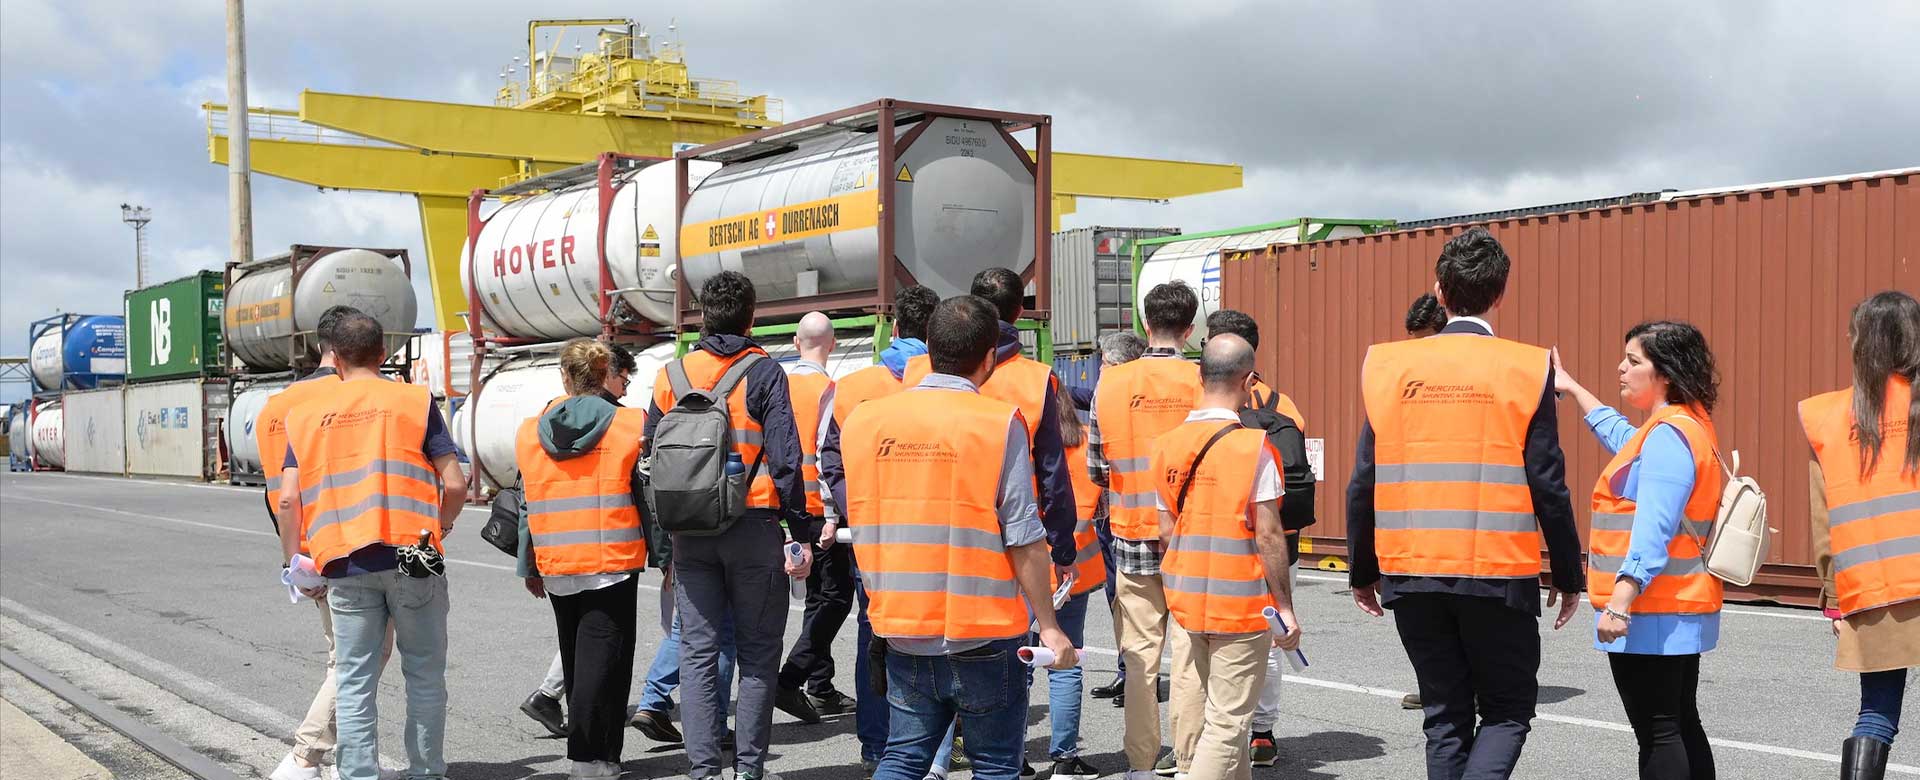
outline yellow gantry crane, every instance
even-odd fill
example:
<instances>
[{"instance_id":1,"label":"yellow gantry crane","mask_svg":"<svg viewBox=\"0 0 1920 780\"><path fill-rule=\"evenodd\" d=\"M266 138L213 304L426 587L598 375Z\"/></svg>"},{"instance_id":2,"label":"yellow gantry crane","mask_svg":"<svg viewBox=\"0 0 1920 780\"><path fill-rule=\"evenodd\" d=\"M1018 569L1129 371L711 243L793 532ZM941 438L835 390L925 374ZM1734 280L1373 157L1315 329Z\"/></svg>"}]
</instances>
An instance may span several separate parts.
<instances>
[{"instance_id":1,"label":"yellow gantry crane","mask_svg":"<svg viewBox=\"0 0 1920 780\"><path fill-rule=\"evenodd\" d=\"M775 97L742 95L736 83L692 77L678 41L658 42L628 19L531 20L528 25L528 49L525 79L506 77L491 106L302 91L298 109L248 108L253 171L324 188L413 194L418 200L438 329L461 329L465 305L458 265L466 231L466 199L473 189L497 187L587 161L606 151L666 157L680 144L702 145L781 123L781 104ZM1078 197L1161 200L1241 187L1243 170L1237 165L1184 162L1055 152L1053 182L1055 218L1074 211ZM226 106L209 103L207 133L211 162L227 164ZM590 51L584 43L562 52L568 29L593 28ZM561 29L549 50L538 47L541 30Z\"/></svg>"}]
</instances>

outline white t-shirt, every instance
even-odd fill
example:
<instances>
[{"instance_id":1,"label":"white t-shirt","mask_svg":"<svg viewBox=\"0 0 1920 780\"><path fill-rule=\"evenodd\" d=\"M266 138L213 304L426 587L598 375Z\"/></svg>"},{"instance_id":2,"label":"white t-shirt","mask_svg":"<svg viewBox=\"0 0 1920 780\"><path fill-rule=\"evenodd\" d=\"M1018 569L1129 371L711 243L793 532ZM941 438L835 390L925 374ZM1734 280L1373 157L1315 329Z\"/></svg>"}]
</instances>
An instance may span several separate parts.
<instances>
[{"instance_id":1,"label":"white t-shirt","mask_svg":"<svg viewBox=\"0 0 1920 780\"><path fill-rule=\"evenodd\" d=\"M1259 460L1250 496L1249 506L1281 498L1284 493L1284 485L1270 448L1261 446L1258 454ZM1202 408L1190 412L1185 421L1189 423L1206 421L1239 422L1237 411L1220 408ZM1171 510L1159 493L1155 490L1157 510Z\"/></svg>"}]
</instances>

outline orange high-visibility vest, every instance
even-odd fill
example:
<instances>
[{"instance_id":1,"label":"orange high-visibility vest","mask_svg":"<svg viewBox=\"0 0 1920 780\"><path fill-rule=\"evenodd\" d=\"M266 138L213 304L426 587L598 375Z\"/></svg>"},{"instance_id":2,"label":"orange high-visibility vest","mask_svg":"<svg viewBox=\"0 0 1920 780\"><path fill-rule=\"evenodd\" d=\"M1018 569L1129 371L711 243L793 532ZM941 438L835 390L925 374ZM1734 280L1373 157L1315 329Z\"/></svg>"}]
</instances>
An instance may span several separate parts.
<instances>
[{"instance_id":1,"label":"orange high-visibility vest","mask_svg":"<svg viewBox=\"0 0 1920 780\"><path fill-rule=\"evenodd\" d=\"M1381 571L1388 575L1499 578L1535 577L1541 572L1541 538L1525 471L1524 448L1527 429L1545 391L1549 355L1545 349L1487 336L1445 334L1417 340L1372 345L1362 371L1363 400L1375 437L1376 547Z\"/></svg>"},{"instance_id":2,"label":"orange high-visibility vest","mask_svg":"<svg viewBox=\"0 0 1920 780\"><path fill-rule=\"evenodd\" d=\"M321 377L312 377L295 382L268 398L254 422L253 432L256 439L267 490L269 511L277 517L279 492L287 447L286 418L290 409L333 388L332 382L338 381L335 374Z\"/></svg>"},{"instance_id":3,"label":"orange high-visibility vest","mask_svg":"<svg viewBox=\"0 0 1920 780\"><path fill-rule=\"evenodd\" d=\"M875 635L887 637L944 637L951 640L1004 639L1027 634L1028 615L998 520L999 475L1006 453L1008 424L1019 416L1013 405L972 393L922 389L864 402L851 416L842 436L849 522L865 588L870 598L869 617Z\"/></svg>"},{"instance_id":4,"label":"orange high-visibility vest","mask_svg":"<svg viewBox=\"0 0 1920 780\"><path fill-rule=\"evenodd\" d=\"M1213 446L1195 474L1182 511L1178 511L1161 566L1168 608L1181 627L1191 631L1230 634L1264 631L1269 629L1262 609L1277 605L1265 581L1265 568L1258 555L1249 504L1262 448L1267 447L1263 430L1243 429L1228 433ZM1183 424L1158 438L1150 461L1160 499L1172 511L1179 506L1178 495L1196 456L1208 440L1231 422L1202 421Z\"/></svg>"},{"instance_id":5,"label":"orange high-visibility vest","mask_svg":"<svg viewBox=\"0 0 1920 780\"><path fill-rule=\"evenodd\" d=\"M807 510L814 517L824 516L824 508L818 458L819 435L824 424L823 414L828 395L834 391L835 382L826 374L809 372L788 375L788 384L802 455L801 470Z\"/></svg>"},{"instance_id":6,"label":"orange high-visibility vest","mask_svg":"<svg viewBox=\"0 0 1920 780\"><path fill-rule=\"evenodd\" d=\"M1148 470L1154 439L1182 424L1200 396L1199 366L1182 358L1146 357L1104 369L1095 391L1094 408L1102 449L1109 468L1109 513L1111 532L1117 538L1139 541L1160 538L1154 498L1156 482Z\"/></svg>"},{"instance_id":7,"label":"orange high-visibility vest","mask_svg":"<svg viewBox=\"0 0 1920 780\"><path fill-rule=\"evenodd\" d=\"M1089 474L1086 456L1086 445L1084 441L1080 446L1067 448L1065 455L1065 466L1069 472L1076 503L1076 523L1074 537L1077 552L1074 565L1075 583L1070 592L1074 597L1099 588L1106 582L1106 573L1098 534L1092 521L1097 511L1102 488L1093 482ZM1057 574L1051 584L1058 588Z\"/></svg>"},{"instance_id":8,"label":"orange high-visibility vest","mask_svg":"<svg viewBox=\"0 0 1920 780\"><path fill-rule=\"evenodd\" d=\"M286 427L298 467L304 545L319 568L373 543L404 547L416 543L422 531L429 533L436 547L440 546L439 502L441 497L438 477L423 451L431 395L426 387L366 377L326 387L328 391L289 410Z\"/></svg>"},{"instance_id":9,"label":"orange high-visibility vest","mask_svg":"<svg viewBox=\"0 0 1920 780\"><path fill-rule=\"evenodd\" d=\"M1017 354L997 363L993 372L979 390L981 395L1010 403L1020 410L1026 422L1030 441L1035 436L1042 421L1046 402L1054 391L1052 368L1046 364ZM905 387L916 387L931 371L930 356L918 355L909 359L903 379Z\"/></svg>"},{"instance_id":10,"label":"orange high-visibility vest","mask_svg":"<svg viewBox=\"0 0 1920 780\"><path fill-rule=\"evenodd\" d=\"M1854 434L1853 391L1849 389L1817 395L1799 404L1803 425L1822 470L1829 516L1834 589L1839 608L1846 616L1920 598L1920 510L1920 474L1902 472L1909 439L1908 414L1912 388L1906 380L1896 377L1888 384L1883 407L1881 456L1872 470L1862 474L1862 458Z\"/></svg>"},{"instance_id":11,"label":"orange high-visibility vest","mask_svg":"<svg viewBox=\"0 0 1920 780\"><path fill-rule=\"evenodd\" d=\"M1304 435L1306 428L1304 416L1290 397L1273 389L1257 378L1250 392L1250 408L1265 408L1267 399L1274 398L1276 411L1292 420Z\"/></svg>"},{"instance_id":12,"label":"orange high-visibility vest","mask_svg":"<svg viewBox=\"0 0 1920 780\"><path fill-rule=\"evenodd\" d=\"M538 431L540 416L523 420L516 436L516 459L524 484L524 503L536 567L542 576L618 573L644 569L647 549L638 509L633 500L631 483L645 425L645 411L618 407L609 429L588 453L556 461L541 445Z\"/></svg>"},{"instance_id":13,"label":"orange high-visibility vest","mask_svg":"<svg viewBox=\"0 0 1920 780\"><path fill-rule=\"evenodd\" d=\"M728 411L735 451L741 458L747 470L755 474L744 505L750 508L779 509L780 501L771 474L770 464L755 462L760 459L764 444L764 432L761 424L747 412L746 395L749 382L744 380L735 384L727 399ZM711 389L733 363L749 354L767 354L757 345L730 356L720 357L703 350L693 350L681 359L689 386L700 389ZM672 408L676 401L665 365L657 373L653 391L653 402L663 413Z\"/></svg>"},{"instance_id":14,"label":"orange high-visibility vest","mask_svg":"<svg viewBox=\"0 0 1920 780\"><path fill-rule=\"evenodd\" d=\"M1707 571L1699 543L1710 535L1717 514L1724 476L1714 462L1716 438L1706 413L1677 406L1668 406L1654 412L1650 418L1618 452L1600 476L1594 488L1588 562L1589 602L1598 610L1608 605L1621 567L1629 550L1637 502L1616 495L1612 486L1617 476L1637 459L1648 435L1663 422L1682 434L1692 454L1695 470L1693 491L1683 511L1682 524L1667 546L1668 563L1631 604L1634 614L1712 614L1722 609L1723 583Z\"/></svg>"},{"instance_id":15,"label":"orange high-visibility vest","mask_svg":"<svg viewBox=\"0 0 1920 780\"><path fill-rule=\"evenodd\" d=\"M906 387L902 380L895 378L886 365L874 365L854 372L836 381L833 417L836 425L844 431L848 417L853 410L866 401L887 396L900 391Z\"/></svg>"}]
</instances>

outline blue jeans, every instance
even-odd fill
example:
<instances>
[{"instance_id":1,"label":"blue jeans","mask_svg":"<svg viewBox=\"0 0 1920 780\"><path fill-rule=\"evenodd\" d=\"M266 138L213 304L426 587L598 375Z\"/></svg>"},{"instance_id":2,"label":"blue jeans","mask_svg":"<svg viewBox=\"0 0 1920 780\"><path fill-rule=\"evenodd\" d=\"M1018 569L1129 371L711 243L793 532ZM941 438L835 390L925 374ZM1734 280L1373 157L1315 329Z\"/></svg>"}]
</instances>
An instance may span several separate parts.
<instances>
[{"instance_id":1,"label":"blue jeans","mask_svg":"<svg viewBox=\"0 0 1920 780\"><path fill-rule=\"evenodd\" d=\"M860 745L862 761L878 762L884 752L888 735L888 709L884 700L874 695L868 655L873 635L867 612L869 601L856 566L855 583L858 607L856 611L858 627L855 670L856 730Z\"/></svg>"},{"instance_id":2,"label":"blue jeans","mask_svg":"<svg viewBox=\"0 0 1920 780\"><path fill-rule=\"evenodd\" d=\"M1907 675L1905 668L1860 674L1861 692L1860 713L1852 736L1873 738L1891 746L1898 731Z\"/></svg>"},{"instance_id":3,"label":"blue jeans","mask_svg":"<svg viewBox=\"0 0 1920 780\"><path fill-rule=\"evenodd\" d=\"M1025 637L996 641L975 650L952 656L912 656L890 651L887 660L890 730L886 749L875 774L875 780L923 780L942 744L952 744L946 736L957 715L966 733L965 748L977 780L1015 780L1022 766L1026 669L1015 654Z\"/></svg>"},{"instance_id":4,"label":"blue jeans","mask_svg":"<svg viewBox=\"0 0 1920 780\"><path fill-rule=\"evenodd\" d=\"M650 665L637 707L640 710L667 712L673 708L671 697L680 682L680 617L677 610L671 622L669 635L658 649ZM724 687L730 694L733 679L736 653L731 637L732 628L730 624L723 624L723 631L730 637L721 644L720 678L730 683Z\"/></svg>"},{"instance_id":5,"label":"blue jeans","mask_svg":"<svg viewBox=\"0 0 1920 780\"><path fill-rule=\"evenodd\" d=\"M1049 757L1056 761L1079 756L1079 737L1083 684L1082 669L1077 666L1066 670L1046 670L1049 687L1049 715L1052 732L1049 747ZM1084 629L1091 595L1090 591L1070 599L1055 615L1062 630L1076 647L1084 647ZM945 769L951 760L953 728L949 728L946 739L936 753L932 766ZM1032 672L1030 668L1025 670L1030 685Z\"/></svg>"},{"instance_id":6,"label":"blue jeans","mask_svg":"<svg viewBox=\"0 0 1920 780\"><path fill-rule=\"evenodd\" d=\"M388 622L392 621L406 692L405 738L409 780L445 778L444 738L448 696L446 686L448 593L446 577L413 578L392 570L330 580L328 598L335 634L336 715L338 735L336 762L342 780L378 780L379 772L377 691L382 664L382 650Z\"/></svg>"}]
</instances>

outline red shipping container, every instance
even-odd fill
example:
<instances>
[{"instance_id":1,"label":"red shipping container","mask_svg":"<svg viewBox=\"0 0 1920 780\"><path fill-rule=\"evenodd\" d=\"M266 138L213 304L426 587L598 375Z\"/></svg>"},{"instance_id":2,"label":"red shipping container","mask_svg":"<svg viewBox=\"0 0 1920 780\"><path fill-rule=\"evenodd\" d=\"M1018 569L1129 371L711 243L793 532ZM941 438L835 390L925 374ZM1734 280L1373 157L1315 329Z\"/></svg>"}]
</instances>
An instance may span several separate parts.
<instances>
[{"instance_id":1,"label":"red shipping container","mask_svg":"<svg viewBox=\"0 0 1920 780\"><path fill-rule=\"evenodd\" d=\"M1739 597L1806 604L1818 597L1808 521L1808 448L1795 411L1800 399L1850 384L1847 319L1854 304L1877 291L1896 289L1920 296L1920 188L1909 171L1479 223L1498 237L1513 260L1507 298L1489 318L1499 336L1560 349L1571 374L1611 402L1626 330L1650 318L1686 320L1703 329L1723 377L1715 417L1723 451L1740 450L1743 473L1757 477L1769 497L1770 525L1776 528L1767 568ZM1406 338L1401 322L1410 301L1433 287L1433 264L1444 241L1467 227L1464 223L1230 254L1223 264L1223 305L1250 313L1261 325L1260 370L1269 383L1292 395L1310 422L1309 437L1325 439L1324 482L1320 483L1317 525L1308 530L1312 556L1345 556L1345 491L1361 420L1360 369L1369 344ZM1576 405L1564 400L1558 408L1569 489L1585 535L1591 486L1609 458L1582 423Z\"/></svg>"}]
</instances>

